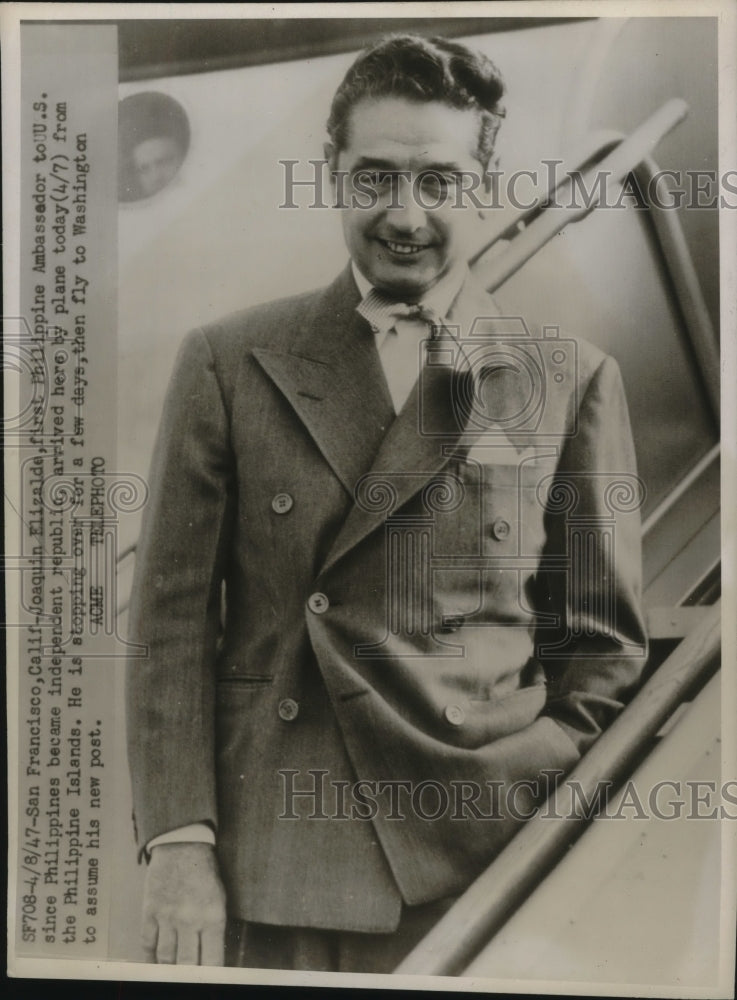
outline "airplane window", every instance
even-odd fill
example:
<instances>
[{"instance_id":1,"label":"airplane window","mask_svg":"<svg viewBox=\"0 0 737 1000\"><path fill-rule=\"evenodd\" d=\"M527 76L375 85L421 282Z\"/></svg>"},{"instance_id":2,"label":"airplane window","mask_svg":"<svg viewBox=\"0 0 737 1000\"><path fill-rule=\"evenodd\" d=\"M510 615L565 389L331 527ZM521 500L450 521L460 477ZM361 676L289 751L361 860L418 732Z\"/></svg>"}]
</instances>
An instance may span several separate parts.
<instances>
[{"instance_id":1,"label":"airplane window","mask_svg":"<svg viewBox=\"0 0 737 1000\"><path fill-rule=\"evenodd\" d=\"M186 113L177 101L165 94L157 92L143 92L126 97L119 104L119 201L128 202L149 198L168 185L178 172L189 148L190 129Z\"/></svg>"}]
</instances>

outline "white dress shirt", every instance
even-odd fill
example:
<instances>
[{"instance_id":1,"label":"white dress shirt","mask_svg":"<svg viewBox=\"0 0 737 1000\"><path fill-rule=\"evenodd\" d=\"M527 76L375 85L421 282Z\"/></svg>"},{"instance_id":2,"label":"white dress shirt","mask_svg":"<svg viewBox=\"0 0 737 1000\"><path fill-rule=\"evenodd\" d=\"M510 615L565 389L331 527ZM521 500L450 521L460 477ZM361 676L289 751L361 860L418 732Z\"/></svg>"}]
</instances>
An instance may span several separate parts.
<instances>
[{"instance_id":1,"label":"white dress shirt","mask_svg":"<svg viewBox=\"0 0 737 1000\"><path fill-rule=\"evenodd\" d=\"M396 413L400 412L414 386L424 361L423 342L429 338L431 331L429 321L418 318L392 318L387 321L393 325L371 324L375 335L379 357ZM468 268L464 265L452 269L417 303L438 322L446 321L448 313L466 278ZM364 302L373 287L360 271L353 261L351 270Z\"/></svg>"}]
</instances>

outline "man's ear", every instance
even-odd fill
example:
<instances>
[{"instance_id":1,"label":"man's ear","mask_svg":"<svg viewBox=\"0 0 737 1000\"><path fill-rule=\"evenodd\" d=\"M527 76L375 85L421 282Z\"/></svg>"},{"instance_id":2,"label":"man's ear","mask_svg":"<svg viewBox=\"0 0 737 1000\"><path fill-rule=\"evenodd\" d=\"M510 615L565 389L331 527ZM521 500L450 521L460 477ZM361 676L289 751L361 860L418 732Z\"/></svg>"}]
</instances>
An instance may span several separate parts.
<instances>
[{"instance_id":1,"label":"man's ear","mask_svg":"<svg viewBox=\"0 0 737 1000\"><path fill-rule=\"evenodd\" d=\"M324 157L327 162L329 172L330 184L333 195L333 207L340 208L346 207L344 203L344 185L345 175L340 173L338 168L339 152L334 144L328 140L323 144Z\"/></svg>"},{"instance_id":2,"label":"man's ear","mask_svg":"<svg viewBox=\"0 0 737 1000\"><path fill-rule=\"evenodd\" d=\"M488 161L487 165L482 174L482 182L480 190L481 195L486 207L478 209L478 215L483 220L487 219L492 208L497 207L498 191L499 157L497 156Z\"/></svg>"}]
</instances>

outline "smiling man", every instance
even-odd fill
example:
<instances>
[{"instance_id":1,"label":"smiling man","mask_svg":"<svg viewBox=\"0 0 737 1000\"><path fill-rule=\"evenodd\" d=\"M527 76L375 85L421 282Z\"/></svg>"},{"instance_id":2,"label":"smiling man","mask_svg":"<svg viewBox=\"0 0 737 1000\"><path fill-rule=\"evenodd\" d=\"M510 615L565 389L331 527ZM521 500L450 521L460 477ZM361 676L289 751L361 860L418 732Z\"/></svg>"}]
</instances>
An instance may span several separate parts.
<instances>
[{"instance_id":1,"label":"smiling man","mask_svg":"<svg viewBox=\"0 0 737 1000\"><path fill-rule=\"evenodd\" d=\"M329 118L327 156L334 175L350 262L329 288L247 310L189 335L183 345L165 404L133 587L132 639L149 650L129 667L128 727L138 839L148 863L142 937L151 961L388 973L494 857L559 776L569 770L621 707L638 682L645 648L639 597L639 522L635 504L613 504L613 485L634 482L634 458L621 380L614 362L583 341L519 341L520 320L504 320L465 266L484 224L472 201L457 196L488 169L501 116L502 81L492 62L456 43L395 35L359 56L336 93Z\"/></svg>"},{"instance_id":2,"label":"smiling man","mask_svg":"<svg viewBox=\"0 0 737 1000\"><path fill-rule=\"evenodd\" d=\"M350 112L350 123L338 119L343 103L337 101L329 125L334 141L326 145L326 154L334 172L347 176L348 196L342 218L346 245L357 270L376 287L415 303L441 280L452 275L457 289L464 278L467 257L479 242L480 216L457 195L460 179L484 175L490 151L479 148L480 135L479 111L461 110L434 101L425 103L401 95L389 97L363 96Z\"/></svg>"}]
</instances>

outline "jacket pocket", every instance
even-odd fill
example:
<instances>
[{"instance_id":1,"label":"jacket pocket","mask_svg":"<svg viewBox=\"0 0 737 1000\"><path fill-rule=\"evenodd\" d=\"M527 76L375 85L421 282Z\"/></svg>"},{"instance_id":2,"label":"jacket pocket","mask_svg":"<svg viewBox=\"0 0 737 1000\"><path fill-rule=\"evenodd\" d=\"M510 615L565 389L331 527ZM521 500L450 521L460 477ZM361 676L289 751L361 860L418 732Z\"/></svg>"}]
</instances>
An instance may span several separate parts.
<instances>
[{"instance_id":1,"label":"jacket pocket","mask_svg":"<svg viewBox=\"0 0 737 1000\"><path fill-rule=\"evenodd\" d=\"M256 687L269 686L273 684L275 679L272 674L260 673L244 670L237 664L229 664L219 669L216 680L218 685L240 685L246 687Z\"/></svg>"}]
</instances>

